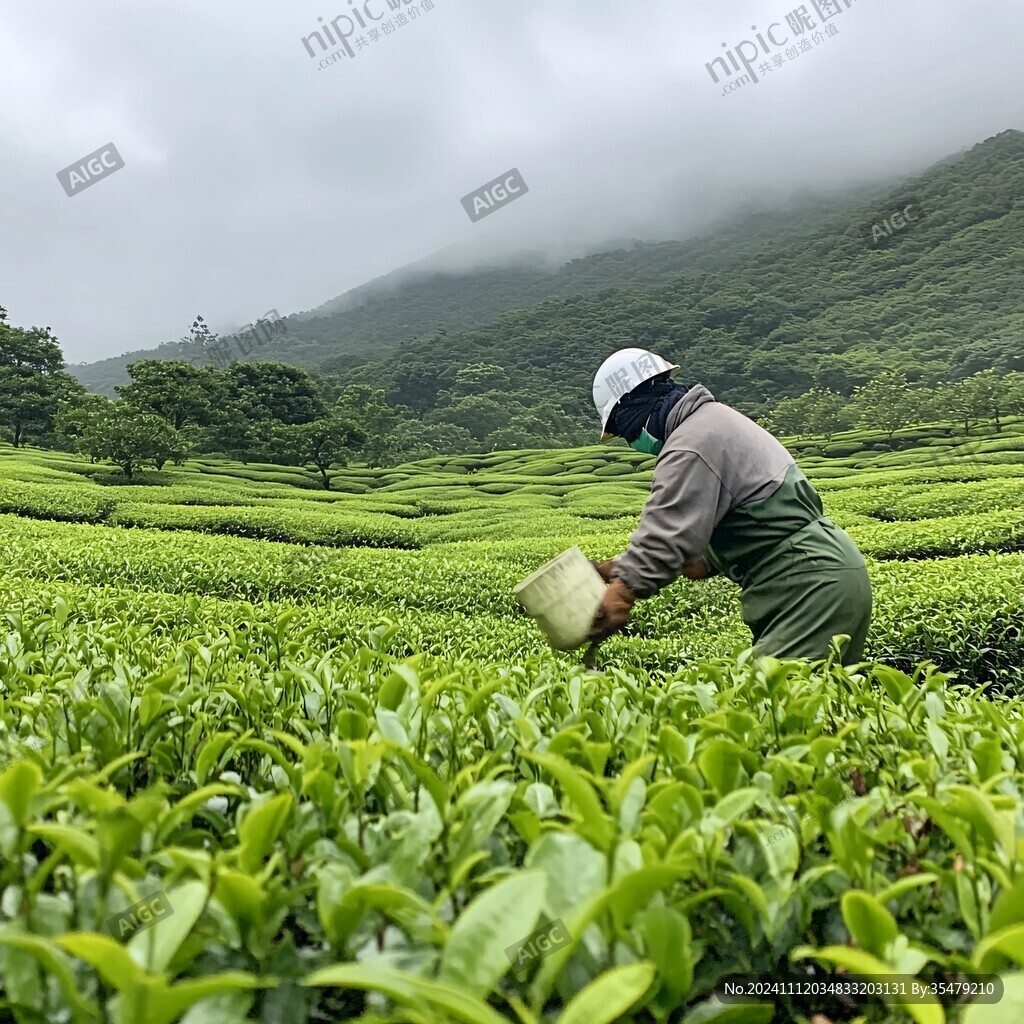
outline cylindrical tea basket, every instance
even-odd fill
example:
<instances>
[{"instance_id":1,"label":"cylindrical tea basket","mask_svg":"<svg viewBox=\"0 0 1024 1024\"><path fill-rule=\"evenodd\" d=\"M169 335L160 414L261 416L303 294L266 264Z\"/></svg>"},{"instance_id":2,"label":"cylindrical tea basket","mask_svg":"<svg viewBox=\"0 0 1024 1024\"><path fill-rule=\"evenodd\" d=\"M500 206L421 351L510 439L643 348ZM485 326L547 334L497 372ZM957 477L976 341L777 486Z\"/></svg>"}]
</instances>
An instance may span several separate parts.
<instances>
[{"instance_id":1,"label":"cylindrical tea basket","mask_svg":"<svg viewBox=\"0 0 1024 1024\"><path fill-rule=\"evenodd\" d=\"M575 650L586 642L595 615L605 590L605 584L591 563L578 547L572 547L539 568L514 588L515 597L528 613L535 618L554 649L561 651Z\"/></svg>"}]
</instances>

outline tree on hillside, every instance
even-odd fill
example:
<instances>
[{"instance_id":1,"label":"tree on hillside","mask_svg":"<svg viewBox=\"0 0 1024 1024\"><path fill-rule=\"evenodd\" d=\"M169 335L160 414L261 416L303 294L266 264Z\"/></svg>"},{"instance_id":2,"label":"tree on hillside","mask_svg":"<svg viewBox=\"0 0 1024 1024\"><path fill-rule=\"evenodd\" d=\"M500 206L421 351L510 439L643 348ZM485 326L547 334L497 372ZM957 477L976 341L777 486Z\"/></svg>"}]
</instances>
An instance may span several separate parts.
<instances>
[{"instance_id":1,"label":"tree on hillside","mask_svg":"<svg viewBox=\"0 0 1024 1024\"><path fill-rule=\"evenodd\" d=\"M177 431L188 423L201 424L208 422L211 410L210 372L204 368L198 368L181 361L159 360L141 360L131 364L126 368L133 383L114 387L116 392L126 404L142 412L149 412L162 417Z\"/></svg>"},{"instance_id":2,"label":"tree on hillside","mask_svg":"<svg viewBox=\"0 0 1024 1024\"><path fill-rule=\"evenodd\" d=\"M1024 371L1011 371L1005 375L1004 380L1006 385L1008 397L1007 412L1016 415L1024 414Z\"/></svg>"},{"instance_id":3,"label":"tree on hillside","mask_svg":"<svg viewBox=\"0 0 1024 1024\"><path fill-rule=\"evenodd\" d=\"M782 400L771 412L768 420L778 435L822 435L828 440L842 427L848 402L842 395L828 389L814 388L799 396Z\"/></svg>"},{"instance_id":4,"label":"tree on hillside","mask_svg":"<svg viewBox=\"0 0 1024 1024\"><path fill-rule=\"evenodd\" d=\"M508 401L507 397L488 394L467 397L442 408L437 408L424 417L424 422L430 424L448 423L462 428L469 432L476 440L481 441L489 434L510 425L515 415L526 411L519 404Z\"/></svg>"},{"instance_id":5,"label":"tree on hillside","mask_svg":"<svg viewBox=\"0 0 1024 1024\"><path fill-rule=\"evenodd\" d=\"M329 469L334 465L344 466L353 452L364 439L364 433L354 421L331 415L308 423L291 425L279 428L278 434L294 461L301 465L313 464L321 476L323 485L326 490L330 489Z\"/></svg>"},{"instance_id":6,"label":"tree on hillside","mask_svg":"<svg viewBox=\"0 0 1024 1024\"><path fill-rule=\"evenodd\" d=\"M320 376L327 379L339 380L341 374L346 374L354 369L375 362L372 358L364 354L356 353L343 353L324 361L320 366ZM330 387L324 387L325 395Z\"/></svg>"},{"instance_id":7,"label":"tree on hillside","mask_svg":"<svg viewBox=\"0 0 1024 1024\"><path fill-rule=\"evenodd\" d=\"M766 393L795 396L814 386L816 365L819 360L797 346L780 346L767 349L759 349L748 354L744 374L747 378L758 382L758 387ZM728 361L708 359L709 368L719 376L728 365Z\"/></svg>"},{"instance_id":8,"label":"tree on hillside","mask_svg":"<svg viewBox=\"0 0 1024 1024\"><path fill-rule=\"evenodd\" d=\"M549 438L540 433L532 433L519 426L501 428L487 435L483 442L482 448L488 452L505 451L521 449L548 449L554 447Z\"/></svg>"},{"instance_id":9,"label":"tree on hillside","mask_svg":"<svg viewBox=\"0 0 1024 1024\"><path fill-rule=\"evenodd\" d=\"M852 405L859 426L885 431L890 440L896 431L918 421L919 413L919 402L904 373L895 371L887 371L855 390Z\"/></svg>"},{"instance_id":10,"label":"tree on hillside","mask_svg":"<svg viewBox=\"0 0 1024 1024\"><path fill-rule=\"evenodd\" d=\"M223 366L228 363L225 343L208 327L202 315L198 315L191 326L189 336L181 338L182 343L193 345L199 349L198 354L189 360L189 365L195 366L197 362L203 364Z\"/></svg>"},{"instance_id":11,"label":"tree on hillside","mask_svg":"<svg viewBox=\"0 0 1024 1024\"><path fill-rule=\"evenodd\" d=\"M363 433L364 439L358 447L357 455L371 467L383 466L392 463L395 456L394 431L402 416L402 409L387 405L385 391L362 384L351 384L342 392L334 406L333 415L354 422ZM411 410L407 410L408 416L412 416Z\"/></svg>"},{"instance_id":12,"label":"tree on hillside","mask_svg":"<svg viewBox=\"0 0 1024 1024\"><path fill-rule=\"evenodd\" d=\"M506 370L497 364L476 363L461 368L456 372L454 384L446 393L446 398L453 402L475 395L483 395L491 392L508 393L511 387L511 381Z\"/></svg>"},{"instance_id":13,"label":"tree on hillside","mask_svg":"<svg viewBox=\"0 0 1024 1024\"><path fill-rule=\"evenodd\" d=\"M483 446L485 451L516 449L544 449L588 445L596 442L597 424L589 416L581 422L570 417L561 406L549 401L543 401L529 407L517 401L511 408L511 419L507 426L498 428L485 436Z\"/></svg>"},{"instance_id":14,"label":"tree on hillside","mask_svg":"<svg viewBox=\"0 0 1024 1024\"><path fill-rule=\"evenodd\" d=\"M0 425L10 428L14 447L21 447L29 430L48 430L61 402L85 391L82 385L64 370L64 357L56 338L52 336L49 328L17 328L9 324L6 310L0 306Z\"/></svg>"},{"instance_id":15,"label":"tree on hillside","mask_svg":"<svg viewBox=\"0 0 1024 1024\"><path fill-rule=\"evenodd\" d=\"M394 465L442 455L454 455L472 454L480 451L482 446L466 429L448 423L424 424L410 418L401 420L391 434L391 451L386 464Z\"/></svg>"},{"instance_id":16,"label":"tree on hillside","mask_svg":"<svg viewBox=\"0 0 1024 1024\"><path fill-rule=\"evenodd\" d=\"M353 377L360 382L372 381L375 385L384 382L389 402L408 406L420 414L433 408L441 391L453 381L454 373L448 377L450 357L441 360L432 352L393 369L371 364L353 371Z\"/></svg>"},{"instance_id":17,"label":"tree on hillside","mask_svg":"<svg viewBox=\"0 0 1024 1024\"><path fill-rule=\"evenodd\" d=\"M1020 381L1024 375L1017 373L1001 374L991 368L977 373L957 383L956 388L960 393L958 405L967 418L994 420L997 432L1002 430L1002 417L1020 411L1023 397Z\"/></svg>"},{"instance_id":18,"label":"tree on hillside","mask_svg":"<svg viewBox=\"0 0 1024 1024\"><path fill-rule=\"evenodd\" d=\"M278 461L277 446L274 439L274 427L279 425L277 421L270 419L256 419L246 414L233 402L226 401L212 411L210 424L202 431L199 451L222 453L245 464L253 461L268 462Z\"/></svg>"},{"instance_id":19,"label":"tree on hillside","mask_svg":"<svg viewBox=\"0 0 1024 1024\"><path fill-rule=\"evenodd\" d=\"M253 419L270 419L286 424L300 424L309 423L324 416L326 409L319 391L312 377L304 370L279 362L260 362L256 363L236 363L224 372L226 399L235 403L245 415Z\"/></svg>"},{"instance_id":20,"label":"tree on hillside","mask_svg":"<svg viewBox=\"0 0 1024 1024\"><path fill-rule=\"evenodd\" d=\"M965 434L969 433L974 416L969 396L961 381L940 381L931 387L920 390L919 418L923 421L933 421L943 423L963 424Z\"/></svg>"},{"instance_id":21,"label":"tree on hillside","mask_svg":"<svg viewBox=\"0 0 1024 1024\"><path fill-rule=\"evenodd\" d=\"M120 467L128 479L132 479L135 471L144 463L152 462L159 471L167 461L183 462L186 457L186 447L181 436L166 419L151 412L141 412L121 402L108 401L108 405L88 413L79 442L82 450L97 458L108 459Z\"/></svg>"},{"instance_id":22,"label":"tree on hillside","mask_svg":"<svg viewBox=\"0 0 1024 1024\"><path fill-rule=\"evenodd\" d=\"M111 415L116 403L105 396L89 393L84 393L62 402L54 418L54 427L60 440L62 448L88 455L94 464L101 457L99 453L99 432L95 429L104 417Z\"/></svg>"}]
</instances>

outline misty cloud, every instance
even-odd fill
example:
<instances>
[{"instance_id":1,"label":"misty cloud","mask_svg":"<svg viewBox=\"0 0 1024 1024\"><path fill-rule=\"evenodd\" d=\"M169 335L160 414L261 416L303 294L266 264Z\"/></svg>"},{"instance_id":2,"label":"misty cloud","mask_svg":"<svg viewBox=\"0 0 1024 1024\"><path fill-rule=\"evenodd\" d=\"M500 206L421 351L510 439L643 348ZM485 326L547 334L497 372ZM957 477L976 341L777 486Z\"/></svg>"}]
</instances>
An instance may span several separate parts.
<instances>
[{"instance_id":1,"label":"misty cloud","mask_svg":"<svg viewBox=\"0 0 1024 1024\"><path fill-rule=\"evenodd\" d=\"M808 189L836 189L904 176L1022 122L1022 73L1006 41L1024 36L1024 7L989 1L857 0L834 19L836 34L726 95L705 66L732 51L771 62L786 47L759 50L758 34L793 32L785 16L801 6L790 0L697 2L601 0L434 0L434 7L374 41L348 36L352 52L324 66L302 41L324 24L352 16L350 0L182 0L167 6L111 2L31 4L8 1L0 14L0 219L0 300L14 324L52 326L71 362L92 360L182 337L198 312L223 334L275 307L285 314L314 307L349 289L441 250L452 266L540 248L556 258L577 255L609 239L682 237L751 202L771 204ZM473 224L459 200L514 166L529 184L529 194ZM70 199L56 173L112 141L126 166ZM357 5L394 19L386 0Z\"/></svg>"}]
</instances>

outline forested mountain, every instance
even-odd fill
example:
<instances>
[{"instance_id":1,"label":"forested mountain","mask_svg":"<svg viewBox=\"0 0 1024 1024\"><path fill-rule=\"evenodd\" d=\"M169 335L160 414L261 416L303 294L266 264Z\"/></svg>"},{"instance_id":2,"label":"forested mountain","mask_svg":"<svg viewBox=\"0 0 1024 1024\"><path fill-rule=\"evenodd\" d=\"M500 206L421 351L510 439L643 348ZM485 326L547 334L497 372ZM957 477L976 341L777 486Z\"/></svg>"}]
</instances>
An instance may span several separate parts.
<instances>
[{"instance_id":1,"label":"forested mountain","mask_svg":"<svg viewBox=\"0 0 1024 1024\"><path fill-rule=\"evenodd\" d=\"M1020 311L1024 134L1008 130L895 189L841 200L814 195L774 211L750 212L706 237L683 242L641 243L571 261L558 269L521 265L462 273L437 273L428 260L357 289L309 314L288 317L287 329L247 358L282 361L386 388L389 400L425 413L466 364L487 363L505 368L513 396L528 407L547 397L574 414L587 408L589 375L604 356L622 344L643 342L684 364L686 377L703 381L722 396L749 410L818 385L846 393L885 368L906 369L912 380L966 375L985 368L1019 369L1024 316ZM69 370L92 390L107 391L128 378L124 367L139 358L190 359L201 351L193 345L174 343ZM875 227L913 202L905 227Z\"/></svg>"},{"instance_id":2,"label":"forested mountain","mask_svg":"<svg viewBox=\"0 0 1024 1024\"><path fill-rule=\"evenodd\" d=\"M856 423L893 432L916 421L970 425L1024 411L1021 293L1024 234L1024 133L1007 132L870 201L827 200L746 216L703 240L630 246L574 261L556 270L490 267L467 275L392 275L330 303L324 316L267 323L244 351L211 334L200 316L184 345L163 347L160 360L128 357L131 385L115 385L118 401L86 393L65 371L56 338L8 323L0 308L1 436L113 459L129 476L140 459L158 465L196 453L229 455L246 461L317 466L327 487L330 467L353 460L384 466L435 455L580 445L595 437L590 387L596 367L613 350L633 343L651 348L681 364L681 380L706 384L716 394L780 432L827 434ZM493 316L490 323L400 340L397 324L444 315L444 295L462 323ZM316 341L316 333L356 323L362 332L356 341ZM578 291L495 314L499 306L554 289Z\"/></svg>"},{"instance_id":3,"label":"forested mountain","mask_svg":"<svg viewBox=\"0 0 1024 1024\"><path fill-rule=\"evenodd\" d=\"M591 295L609 288L648 288L702 267L713 268L730 260L726 246L710 239L694 245L671 242L656 244L633 243L626 247L585 257L552 269L539 255L528 265L521 263L462 272L438 271L429 260L395 272L334 299L313 311L287 317L288 333L250 355L250 359L281 360L309 369L322 367L333 372L386 354L413 337L434 336L439 330L453 333L486 326L507 310L532 307L554 296ZM200 350L176 340L153 350L140 350L89 364L79 364L69 368L90 390L111 393L114 385L128 382L127 366L138 359L191 359Z\"/></svg>"},{"instance_id":4,"label":"forested mountain","mask_svg":"<svg viewBox=\"0 0 1024 1024\"><path fill-rule=\"evenodd\" d=\"M337 372L389 353L413 337L431 338L441 331L451 334L484 327L509 310L533 308L549 299L593 296L610 289L641 290L666 284L681 277L721 272L746 260L751 244L791 233L795 225L826 222L851 201L811 192L783 208L767 212L755 208L718 227L709 235L691 240L650 243L635 241L554 266L540 253L522 254L509 264L459 272L438 268L451 262L449 251L388 274L327 302L312 311L287 317L287 336L276 338L247 357L254 360L281 360L306 368ZM190 360L201 353L197 347L177 341L88 364L76 364L68 368L90 390L113 395L113 386L128 382L127 365L143 358Z\"/></svg>"},{"instance_id":5,"label":"forested mountain","mask_svg":"<svg viewBox=\"0 0 1024 1024\"><path fill-rule=\"evenodd\" d=\"M642 291L619 290L550 301L532 309L507 312L492 325L458 335L407 342L382 365L352 369L344 378L386 388L389 399L426 412L467 362L501 365L510 376L512 395L527 406L543 398L565 402L570 413L588 410L591 374L605 356L621 345L640 340L682 365L684 378L704 382L723 398L751 411L818 385L847 394L885 369L905 370L912 381L962 377L987 368L1024 369L1024 313L1021 309L1024 251L1024 134L1014 131L1001 134L875 200L803 217L756 216L722 237L736 262L729 268ZM912 204L902 229L890 217Z\"/></svg>"}]
</instances>

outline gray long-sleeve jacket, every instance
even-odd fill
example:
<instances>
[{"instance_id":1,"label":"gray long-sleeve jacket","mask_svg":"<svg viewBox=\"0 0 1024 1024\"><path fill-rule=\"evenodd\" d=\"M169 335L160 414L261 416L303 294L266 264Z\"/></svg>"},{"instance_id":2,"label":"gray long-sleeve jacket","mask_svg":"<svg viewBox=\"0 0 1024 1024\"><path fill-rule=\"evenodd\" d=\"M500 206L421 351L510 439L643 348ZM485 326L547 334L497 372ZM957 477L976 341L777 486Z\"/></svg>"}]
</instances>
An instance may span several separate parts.
<instances>
[{"instance_id":1,"label":"gray long-sleeve jacket","mask_svg":"<svg viewBox=\"0 0 1024 1024\"><path fill-rule=\"evenodd\" d=\"M628 549L616 559L614 572L639 598L648 597L675 580L686 566L706 553L716 527L739 506L771 497L782 485L795 462L789 452L772 435L735 409L716 401L706 387L699 385L692 387L670 412L667 422L667 438L655 465L650 496L645 504L638 528L631 535Z\"/></svg>"}]
</instances>

